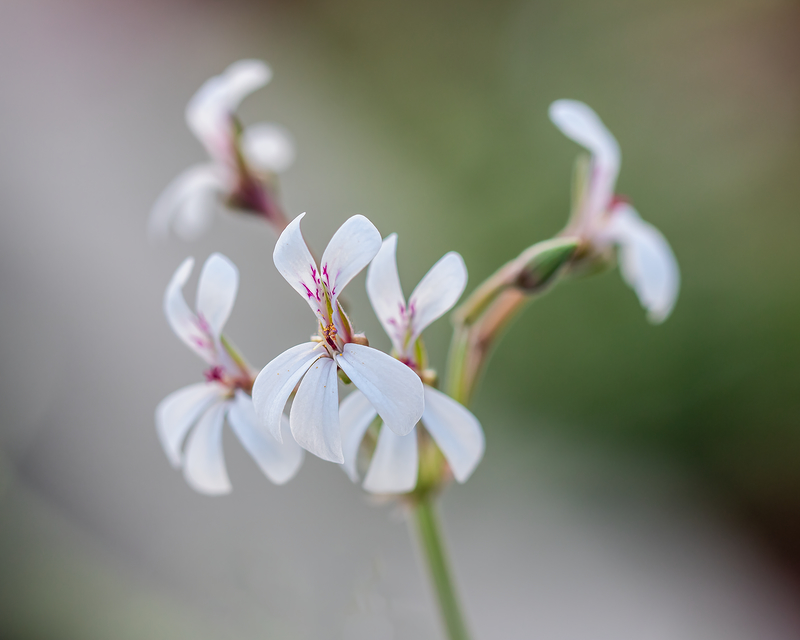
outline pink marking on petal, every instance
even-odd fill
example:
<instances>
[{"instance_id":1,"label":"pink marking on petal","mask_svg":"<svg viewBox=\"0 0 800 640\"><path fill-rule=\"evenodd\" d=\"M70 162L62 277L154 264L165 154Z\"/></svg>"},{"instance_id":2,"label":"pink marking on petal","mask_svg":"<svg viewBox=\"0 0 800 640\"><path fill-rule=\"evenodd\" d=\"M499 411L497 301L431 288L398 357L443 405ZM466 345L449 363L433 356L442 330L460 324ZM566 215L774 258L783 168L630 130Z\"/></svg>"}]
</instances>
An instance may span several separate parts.
<instances>
[{"instance_id":1,"label":"pink marking on petal","mask_svg":"<svg viewBox=\"0 0 800 640\"><path fill-rule=\"evenodd\" d=\"M204 375L207 382L218 381L222 381L224 377L225 373L225 369L219 365L215 365L204 372Z\"/></svg>"}]
</instances>

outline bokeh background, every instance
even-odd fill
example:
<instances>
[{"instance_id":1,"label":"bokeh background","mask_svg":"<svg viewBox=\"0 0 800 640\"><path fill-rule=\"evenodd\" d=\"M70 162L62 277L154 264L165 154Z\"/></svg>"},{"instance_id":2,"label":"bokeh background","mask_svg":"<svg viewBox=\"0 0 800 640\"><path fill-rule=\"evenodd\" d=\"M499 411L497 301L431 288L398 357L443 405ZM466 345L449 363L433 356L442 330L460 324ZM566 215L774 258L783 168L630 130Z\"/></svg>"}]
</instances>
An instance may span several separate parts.
<instances>
[{"instance_id":1,"label":"bokeh background","mask_svg":"<svg viewBox=\"0 0 800 640\"><path fill-rule=\"evenodd\" d=\"M384 234L399 232L400 272L408 290L446 250L463 253L473 286L523 248L558 231L567 219L571 165L579 149L549 124L546 106L559 97L582 99L594 107L620 141L624 160L618 188L669 238L682 267L683 287L674 315L662 326L652 328L617 272L562 285L525 312L499 347L473 408L487 430L487 455L471 480L446 492L442 509L464 601L477 638L717 640L800 638L800 297L797 242L800 238L800 6L787 0L547 1L304 0L295 2L10 0L0 10L0 636L21 639L439 638L441 633L401 510L371 502L337 467L309 457L297 479L280 489L266 481L229 432L224 442L234 493L214 499L195 494L169 466L154 433L153 408L168 392L198 380L203 365L173 337L161 313L162 290L182 258L222 251L239 265L243 282L228 332L255 364L263 364L314 329L306 308L270 264L274 236L256 220L225 215L200 242L151 245L144 234L148 210L169 179L204 155L183 124L183 105L202 82L241 57L262 57L275 68L273 83L243 103L242 119L279 121L294 133L300 155L282 183L289 213L309 212L303 231L318 251L349 214L367 214ZM349 287L354 319L376 344L386 345L363 293L363 275ZM428 332L434 363L442 365L449 331L444 319Z\"/></svg>"}]
</instances>

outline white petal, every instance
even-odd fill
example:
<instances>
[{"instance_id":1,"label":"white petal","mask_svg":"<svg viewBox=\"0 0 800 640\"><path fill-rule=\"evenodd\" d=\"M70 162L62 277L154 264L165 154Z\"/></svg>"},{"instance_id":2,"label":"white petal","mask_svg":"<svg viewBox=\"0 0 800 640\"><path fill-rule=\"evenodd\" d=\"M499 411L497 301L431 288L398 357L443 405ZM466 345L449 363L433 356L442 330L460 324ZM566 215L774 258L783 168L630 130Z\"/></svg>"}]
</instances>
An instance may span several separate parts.
<instances>
[{"instance_id":1,"label":"white petal","mask_svg":"<svg viewBox=\"0 0 800 640\"><path fill-rule=\"evenodd\" d=\"M239 279L238 269L228 258L219 253L213 253L205 262L198 281L197 306L198 315L209 325L212 336L218 339L231 312L238 291Z\"/></svg>"},{"instance_id":2,"label":"white petal","mask_svg":"<svg viewBox=\"0 0 800 640\"><path fill-rule=\"evenodd\" d=\"M344 462L339 424L338 401L338 380L336 363L330 357L322 357L312 364L303 378L297 391L290 413L289 420L292 434L298 444L313 454L325 460L340 463Z\"/></svg>"},{"instance_id":3,"label":"white petal","mask_svg":"<svg viewBox=\"0 0 800 640\"><path fill-rule=\"evenodd\" d=\"M586 148L593 154L592 174L589 185L588 200L586 206L588 216L597 217L606 210L612 198L620 164L620 152L618 143L593 110L586 104L573 100L558 100L550 105L549 114L552 121L565 135Z\"/></svg>"},{"instance_id":4,"label":"white petal","mask_svg":"<svg viewBox=\"0 0 800 640\"><path fill-rule=\"evenodd\" d=\"M445 394L426 385L425 390L425 410L422 417L423 424L435 441L447 459L456 480L462 483L466 481L482 458L485 447L485 438L480 424L473 414L463 406Z\"/></svg>"},{"instance_id":5,"label":"white petal","mask_svg":"<svg viewBox=\"0 0 800 640\"><path fill-rule=\"evenodd\" d=\"M370 347L349 343L344 346L343 353L337 357L338 364L354 384L369 400L388 427L400 435L406 435L412 430L422 415L424 403L422 382L413 370L390 356Z\"/></svg>"},{"instance_id":6,"label":"white petal","mask_svg":"<svg viewBox=\"0 0 800 640\"><path fill-rule=\"evenodd\" d=\"M242 149L249 163L258 170L276 173L281 173L291 166L295 158L295 147L292 137L286 129L278 125L265 123L260 123L246 128L242 135Z\"/></svg>"},{"instance_id":7,"label":"white petal","mask_svg":"<svg viewBox=\"0 0 800 640\"><path fill-rule=\"evenodd\" d=\"M268 478L275 484L283 484L289 481L297 472L302 464L304 452L290 436L280 443L269 434L263 431L257 417L251 397L241 390L237 390L236 395L228 414L228 422L244 446ZM282 420L284 428L288 431L288 420L284 415Z\"/></svg>"},{"instance_id":8,"label":"white petal","mask_svg":"<svg viewBox=\"0 0 800 640\"><path fill-rule=\"evenodd\" d=\"M175 272L165 292L163 303L164 311L170 326L178 337L190 348L209 364L214 362L215 355L214 346L207 335L201 330L196 316L187 305L182 293L182 288L188 279L192 271L194 263L194 258L187 258Z\"/></svg>"},{"instance_id":9,"label":"white petal","mask_svg":"<svg viewBox=\"0 0 800 640\"><path fill-rule=\"evenodd\" d=\"M148 234L155 239L163 239L167 237L171 226L181 238L188 241L195 239L206 229L226 187L226 182L223 174L215 165L205 164L191 167L175 178L161 194L154 205L148 223Z\"/></svg>"},{"instance_id":10,"label":"white petal","mask_svg":"<svg viewBox=\"0 0 800 640\"><path fill-rule=\"evenodd\" d=\"M187 443L183 468L185 478L191 487L200 492L212 495L216 495L230 492L231 487L225 467L222 446L222 430L229 402L225 401L213 405L201 416L190 436Z\"/></svg>"},{"instance_id":11,"label":"white petal","mask_svg":"<svg viewBox=\"0 0 800 640\"><path fill-rule=\"evenodd\" d=\"M397 268L396 257L397 234L391 234L384 240L378 253L369 265L366 277L366 288L372 306L385 331L390 338L394 349L399 353L403 354L407 325L405 310L405 300L400 282Z\"/></svg>"},{"instance_id":12,"label":"white petal","mask_svg":"<svg viewBox=\"0 0 800 640\"><path fill-rule=\"evenodd\" d=\"M301 232L300 223L306 213L302 213L289 223L280 236L276 244L273 254L274 265L290 285L309 303L313 310L317 310L320 302L319 298L321 292L314 280L314 276L317 271L316 263L307 246Z\"/></svg>"},{"instance_id":13,"label":"white petal","mask_svg":"<svg viewBox=\"0 0 800 640\"><path fill-rule=\"evenodd\" d=\"M333 302L342 290L350 280L369 264L379 251L382 243L380 234L373 224L364 216L356 215L348 219L336 232L331 239L323 254L320 266L323 280L327 277Z\"/></svg>"},{"instance_id":14,"label":"white petal","mask_svg":"<svg viewBox=\"0 0 800 640\"><path fill-rule=\"evenodd\" d=\"M449 252L438 261L428 272L413 291L409 299L409 308L412 315L412 335L410 340L412 344L425 328L452 308L463 292L467 281L467 271L462 257L457 252Z\"/></svg>"},{"instance_id":15,"label":"white petal","mask_svg":"<svg viewBox=\"0 0 800 640\"><path fill-rule=\"evenodd\" d=\"M283 411L287 401L300 379L315 360L321 356L318 343L310 342L292 347L278 356L262 369L254 383L252 396L256 413L261 423L278 442L282 442L281 428Z\"/></svg>"},{"instance_id":16,"label":"white petal","mask_svg":"<svg viewBox=\"0 0 800 640\"><path fill-rule=\"evenodd\" d=\"M619 259L621 272L624 279L636 292L642 305L648 312L648 319L654 323L662 323L670 314L676 301L680 285L680 275L677 261L667 240L654 226L642 220L632 206L625 204L616 207L611 214L607 232L619 246Z\"/></svg>"},{"instance_id":17,"label":"white petal","mask_svg":"<svg viewBox=\"0 0 800 640\"><path fill-rule=\"evenodd\" d=\"M210 404L220 399L225 394L225 387L217 383L203 382L179 389L165 398L158 404L155 414L156 429L162 445L172 465L177 468L181 466L181 447L186 434Z\"/></svg>"},{"instance_id":18,"label":"white petal","mask_svg":"<svg viewBox=\"0 0 800 640\"><path fill-rule=\"evenodd\" d=\"M372 493L406 493L414 489L417 483L418 469L418 450L416 429L404 437L398 435L384 425L380 433L375 451L363 484L364 489Z\"/></svg>"},{"instance_id":19,"label":"white petal","mask_svg":"<svg viewBox=\"0 0 800 640\"><path fill-rule=\"evenodd\" d=\"M241 60L232 64L221 74L206 81L191 99L186 108L186 118L188 126L207 148L213 157L218 146L229 133L230 117L235 111L246 96L268 83L272 75L271 69L264 62L257 60Z\"/></svg>"},{"instance_id":20,"label":"white petal","mask_svg":"<svg viewBox=\"0 0 800 640\"><path fill-rule=\"evenodd\" d=\"M364 394L357 390L353 390L341 403L339 407L339 415L344 459L344 468L353 482L358 482L357 457L361 442L367 430L377 415L376 411Z\"/></svg>"}]
</instances>

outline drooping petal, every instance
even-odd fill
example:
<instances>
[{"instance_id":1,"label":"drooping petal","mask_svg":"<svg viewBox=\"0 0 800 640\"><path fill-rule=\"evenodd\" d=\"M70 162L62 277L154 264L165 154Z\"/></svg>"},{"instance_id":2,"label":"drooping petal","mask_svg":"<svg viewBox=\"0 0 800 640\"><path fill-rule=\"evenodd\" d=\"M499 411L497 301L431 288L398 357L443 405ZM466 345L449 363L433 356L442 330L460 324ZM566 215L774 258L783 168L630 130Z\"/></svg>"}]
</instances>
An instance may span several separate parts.
<instances>
[{"instance_id":1,"label":"drooping petal","mask_svg":"<svg viewBox=\"0 0 800 640\"><path fill-rule=\"evenodd\" d=\"M653 323L662 323L670 314L676 301L680 285L680 273L676 258L669 244L661 232L652 225L642 220L634 208L627 204L621 204L613 209L606 232L619 245L619 262L622 275L625 280L635 291L642 305L648 311L648 319Z\"/></svg>"},{"instance_id":2,"label":"drooping petal","mask_svg":"<svg viewBox=\"0 0 800 640\"><path fill-rule=\"evenodd\" d=\"M285 438L281 444L269 434L264 432L258 420L251 397L239 388L228 413L228 422L242 444L254 459L260 468L272 482L279 485L288 482L297 472L302 464L304 452L291 437ZM289 431L288 418L284 415L282 419L284 431Z\"/></svg>"},{"instance_id":3,"label":"drooping petal","mask_svg":"<svg viewBox=\"0 0 800 640\"><path fill-rule=\"evenodd\" d=\"M306 300L316 313L321 301L322 292L315 280L318 276L316 263L307 246L301 232L300 223L306 213L302 213L289 223L280 236L276 244L273 254L273 258L275 266L288 283Z\"/></svg>"},{"instance_id":4,"label":"drooping petal","mask_svg":"<svg viewBox=\"0 0 800 640\"><path fill-rule=\"evenodd\" d=\"M191 487L200 492L212 495L217 495L230 492L231 488L230 482L226 471L222 447L222 430L229 405L229 401L222 401L213 405L201 416L189 437L186 448L183 468L185 479Z\"/></svg>"},{"instance_id":5,"label":"drooping petal","mask_svg":"<svg viewBox=\"0 0 800 640\"><path fill-rule=\"evenodd\" d=\"M219 253L213 253L206 261L203 267L198 281L197 308L199 318L208 324L212 337L218 339L233 307L238 290L239 280L238 269L228 258Z\"/></svg>"},{"instance_id":6,"label":"drooping petal","mask_svg":"<svg viewBox=\"0 0 800 640\"><path fill-rule=\"evenodd\" d=\"M371 304L386 333L391 339L393 348L399 353L403 352L407 328L407 316L405 306L405 300L399 278L396 259L397 234L391 234L384 239L378 253L369 265L366 277L366 287Z\"/></svg>"},{"instance_id":7,"label":"drooping petal","mask_svg":"<svg viewBox=\"0 0 800 640\"><path fill-rule=\"evenodd\" d=\"M312 364L303 378L298 389L290 412L289 421L293 437L303 448L325 460L340 463L344 462L339 424L338 401L338 380L336 363L330 357L321 357Z\"/></svg>"},{"instance_id":8,"label":"drooping petal","mask_svg":"<svg viewBox=\"0 0 800 640\"><path fill-rule=\"evenodd\" d=\"M369 400L388 427L400 435L406 435L413 429L421 416L424 406L422 382L412 369L390 356L370 347L349 343L344 346L343 353L337 356L337 363L356 386Z\"/></svg>"},{"instance_id":9,"label":"drooping petal","mask_svg":"<svg viewBox=\"0 0 800 640\"><path fill-rule=\"evenodd\" d=\"M416 429L404 436L398 435L384 425L379 435L376 448L363 484L364 489L372 493L392 494L409 492L416 486L418 473L418 446Z\"/></svg>"},{"instance_id":10,"label":"drooping petal","mask_svg":"<svg viewBox=\"0 0 800 640\"><path fill-rule=\"evenodd\" d=\"M449 252L438 261L426 274L414 290L409 299L409 309L412 316L412 332L410 343L412 344L425 328L452 308L462 294L467 282L467 271L462 257L457 252Z\"/></svg>"},{"instance_id":11,"label":"drooping petal","mask_svg":"<svg viewBox=\"0 0 800 640\"><path fill-rule=\"evenodd\" d=\"M606 210L612 198L620 164L620 152L618 143L593 110L586 104L573 100L557 100L550 105L549 114L552 122L569 138L588 149L593 154L592 172L585 206L586 216L595 219Z\"/></svg>"},{"instance_id":12,"label":"drooping petal","mask_svg":"<svg viewBox=\"0 0 800 640\"><path fill-rule=\"evenodd\" d=\"M360 445L368 428L378 414L364 394L357 390L353 390L341 403L339 407L339 415L344 461L344 468L350 478L354 482L358 482L357 458Z\"/></svg>"},{"instance_id":13,"label":"drooping petal","mask_svg":"<svg viewBox=\"0 0 800 640\"><path fill-rule=\"evenodd\" d=\"M232 64L221 74L206 81L191 99L186 108L186 119L189 127L206 148L214 158L230 132L231 123L230 118L244 98L251 93L267 84L273 74L267 64L259 60L241 60Z\"/></svg>"},{"instance_id":14,"label":"drooping petal","mask_svg":"<svg viewBox=\"0 0 800 640\"><path fill-rule=\"evenodd\" d=\"M148 234L155 239L163 239L167 237L171 226L182 240L190 241L196 238L206 229L226 187L225 175L215 165L205 164L191 167L180 174L169 184L156 201L151 211L148 223Z\"/></svg>"},{"instance_id":15,"label":"drooping petal","mask_svg":"<svg viewBox=\"0 0 800 640\"><path fill-rule=\"evenodd\" d=\"M457 481L462 483L466 481L482 458L485 447L485 438L480 424L473 414L463 406L445 394L426 385L425 390L425 408L422 418L422 422L445 456Z\"/></svg>"},{"instance_id":16,"label":"drooping petal","mask_svg":"<svg viewBox=\"0 0 800 640\"><path fill-rule=\"evenodd\" d=\"M215 382L204 382L185 387L174 392L166 397L158 404L155 414L156 429L159 439L172 466L177 468L181 466L181 448L187 432L197 421L200 416L213 402L218 401L222 398L226 390L224 386Z\"/></svg>"},{"instance_id":17,"label":"drooping petal","mask_svg":"<svg viewBox=\"0 0 800 640\"><path fill-rule=\"evenodd\" d=\"M334 234L324 252L320 264L321 276L328 286L333 304L341 291L352 278L368 265L381 248L381 238L380 234L373 224L366 218L360 215L355 215L348 219Z\"/></svg>"},{"instance_id":18,"label":"drooping petal","mask_svg":"<svg viewBox=\"0 0 800 640\"><path fill-rule=\"evenodd\" d=\"M279 125L267 123L260 123L247 127L242 133L242 148L245 156L249 163L258 170L275 173L281 173L290 167L294 161L296 155L294 142L288 131Z\"/></svg>"},{"instance_id":19,"label":"drooping petal","mask_svg":"<svg viewBox=\"0 0 800 640\"><path fill-rule=\"evenodd\" d=\"M256 413L261 423L278 442L282 442L281 428L283 411L289 397L297 384L314 361L325 352L320 352L318 343L310 342L298 345L282 353L265 366L258 375L253 386L253 401Z\"/></svg>"},{"instance_id":20,"label":"drooping petal","mask_svg":"<svg viewBox=\"0 0 800 640\"><path fill-rule=\"evenodd\" d=\"M190 276L194 263L194 258L187 258L176 271L166 289L163 302L164 311L170 326L178 337L191 349L209 364L214 363L214 345L210 338L200 327L197 317L188 306L182 294L182 288Z\"/></svg>"}]
</instances>

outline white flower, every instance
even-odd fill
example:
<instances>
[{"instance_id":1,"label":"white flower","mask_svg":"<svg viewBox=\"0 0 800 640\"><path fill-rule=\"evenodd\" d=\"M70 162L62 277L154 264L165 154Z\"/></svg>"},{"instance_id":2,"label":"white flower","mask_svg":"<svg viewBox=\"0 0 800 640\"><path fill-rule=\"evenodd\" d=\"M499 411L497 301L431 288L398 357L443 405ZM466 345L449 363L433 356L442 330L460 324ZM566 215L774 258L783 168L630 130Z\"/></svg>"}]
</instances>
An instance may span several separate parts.
<instances>
[{"instance_id":1,"label":"white flower","mask_svg":"<svg viewBox=\"0 0 800 640\"><path fill-rule=\"evenodd\" d=\"M418 373L424 364L418 361L417 340L425 328L452 308L466 287L467 271L459 253L449 252L431 268L414 290L406 303L399 280L396 261L397 236L393 234L384 240L380 251L370 265L367 274L367 290L373 307L382 325L391 339L395 356ZM484 455L485 441L480 423L470 411L445 394L426 384L424 388L425 404L421 422L444 455L457 482L465 482ZM366 490L375 493L405 493L416 487L418 471L418 434L416 429L406 436L401 436L386 428L381 428L363 485ZM358 482L357 457L361 442L377 414L359 391L354 391L340 405L340 416L344 441L345 469L354 482Z\"/></svg>"},{"instance_id":2,"label":"white flower","mask_svg":"<svg viewBox=\"0 0 800 640\"><path fill-rule=\"evenodd\" d=\"M222 329L230 314L238 288L238 271L230 261L220 254L213 254L206 260L199 278L197 297L197 313L190 311L181 290L193 270L193 258L186 259L174 274L164 296L164 310L170 325L179 338L210 366L205 375L206 381L183 388L167 396L156 408L157 432L168 458L174 467L183 469L186 480L195 490L209 494L229 493L231 488L225 467L222 448L222 430L225 419L270 481L282 485L294 476L302 462L303 452L294 442L279 443L260 429L251 398L245 391L252 385L252 373L244 362L226 347L222 337ZM183 443L191 429L189 436L184 450Z\"/></svg>"},{"instance_id":3,"label":"white flower","mask_svg":"<svg viewBox=\"0 0 800 640\"><path fill-rule=\"evenodd\" d=\"M184 240L193 240L207 228L215 211L227 206L257 212L272 220L282 216L265 181L288 168L294 160L294 145L287 131L278 125L262 123L253 125L240 132L235 112L241 101L251 93L267 84L273 73L264 62L257 60L241 60L229 66L222 74L206 81L186 106L186 120L190 129L203 145L210 157L211 162L193 166L181 173L165 190L154 205L148 226L152 235L162 237L167 235L171 227Z\"/></svg>"},{"instance_id":4,"label":"white flower","mask_svg":"<svg viewBox=\"0 0 800 640\"><path fill-rule=\"evenodd\" d=\"M300 230L301 214L290 223L279 238L273 256L276 267L291 286L306 299L317 317L319 328L319 339L292 348L277 357L260 372L253 386L253 398L257 413L266 427L280 440L281 415L289 397L299 383L289 416L291 434L300 445L321 458L340 463L344 461L339 423L337 369L341 370L365 396L390 429L400 435L409 434L424 410L422 381L414 372L392 357L365 345L363 337L355 335L349 320L338 303L338 297L348 282L370 262L380 249L381 239L377 229L364 216L354 216L347 220L334 235L324 252L319 268L307 247Z\"/></svg>"},{"instance_id":5,"label":"white flower","mask_svg":"<svg viewBox=\"0 0 800 640\"><path fill-rule=\"evenodd\" d=\"M620 164L620 150L617 142L592 109L583 103L571 100L558 100L551 105L549 112L551 120L564 134L590 151L592 158L588 182L582 192L568 232L584 239L599 253L616 244L623 278L636 292L652 323L661 323L668 317L674 307L680 284L680 275L676 259L666 239L654 226L642 220L634 208L622 199L615 197L614 190Z\"/></svg>"}]
</instances>

